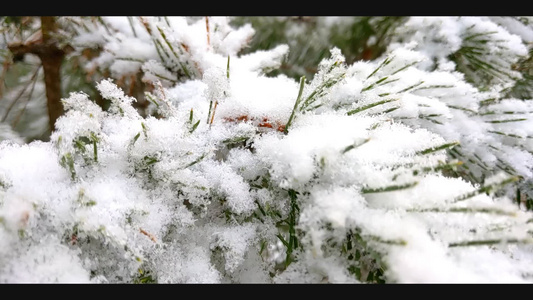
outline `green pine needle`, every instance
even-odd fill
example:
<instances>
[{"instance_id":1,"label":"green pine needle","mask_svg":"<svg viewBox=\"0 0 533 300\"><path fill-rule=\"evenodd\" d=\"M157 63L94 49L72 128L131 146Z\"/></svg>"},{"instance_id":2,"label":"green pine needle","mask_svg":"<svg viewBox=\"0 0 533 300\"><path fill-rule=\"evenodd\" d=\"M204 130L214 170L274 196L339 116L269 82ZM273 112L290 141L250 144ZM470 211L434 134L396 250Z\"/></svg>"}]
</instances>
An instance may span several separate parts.
<instances>
[{"instance_id":1,"label":"green pine needle","mask_svg":"<svg viewBox=\"0 0 533 300\"><path fill-rule=\"evenodd\" d=\"M368 138L366 139L360 143L355 143L343 149L341 153L344 154L349 151L362 145L368 142L369 140L370 142L370 138Z\"/></svg>"},{"instance_id":2,"label":"green pine needle","mask_svg":"<svg viewBox=\"0 0 533 300\"><path fill-rule=\"evenodd\" d=\"M303 90L305 82L305 76L302 76L300 79L300 85L299 92L292 111L288 121L284 129L284 133L287 134L289 126L291 125L297 109L300 103Z\"/></svg>"},{"instance_id":3,"label":"green pine needle","mask_svg":"<svg viewBox=\"0 0 533 300\"><path fill-rule=\"evenodd\" d=\"M526 118L520 118L518 119L512 119L500 120L496 120L486 121L484 122L491 123L501 123L516 122L529 120Z\"/></svg>"},{"instance_id":4,"label":"green pine needle","mask_svg":"<svg viewBox=\"0 0 533 300\"><path fill-rule=\"evenodd\" d=\"M516 138L523 139L524 137L517 135L508 133L504 133L499 131L490 131L490 130L487 132L492 133L505 136L510 137Z\"/></svg>"},{"instance_id":5,"label":"green pine needle","mask_svg":"<svg viewBox=\"0 0 533 300\"><path fill-rule=\"evenodd\" d=\"M391 102L399 100L400 99L386 99L388 100L384 100L369 104L366 105L347 112L347 115L352 115L365 110L369 109L373 107Z\"/></svg>"},{"instance_id":6,"label":"green pine needle","mask_svg":"<svg viewBox=\"0 0 533 300\"><path fill-rule=\"evenodd\" d=\"M146 140L148 138L147 133L147 129L144 123L145 122L141 122L141 126L143 131L143 133L145 137Z\"/></svg>"},{"instance_id":7,"label":"green pine needle","mask_svg":"<svg viewBox=\"0 0 533 300\"><path fill-rule=\"evenodd\" d=\"M158 26L156 26L158 30L163 38L165 42L170 49L172 53L178 61L181 67L185 74L188 78L192 78L187 68L181 61L178 55L175 51L172 45L168 40L162 29Z\"/></svg>"},{"instance_id":8,"label":"green pine needle","mask_svg":"<svg viewBox=\"0 0 533 300\"><path fill-rule=\"evenodd\" d=\"M378 70L384 66L389 64L392 61L393 57L387 57L371 74L367 76L367 79L373 76Z\"/></svg>"},{"instance_id":9,"label":"green pine needle","mask_svg":"<svg viewBox=\"0 0 533 300\"><path fill-rule=\"evenodd\" d=\"M420 82L403 89L395 93L397 93L397 94L401 93L406 92L424 83L424 81L420 81Z\"/></svg>"},{"instance_id":10,"label":"green pine needle","mask_svg":"<svg viewBox=\"0 0 533 300\"><path fill-rule=\"evenodd\" d=\"M195 131L198 126L200 122L200 120L199 120L194 124L189 132L192 133Z\"/></svg>"},{"instance_id":11,"label":"green pine needle","mask_svg":"<svg viewBox=\"0 0 533 300\"><path fill-rule=\"evenodd\" d=\"M247 141L250 137L244 136L239 136L241 137L237 137L228 139L222 141L223 143L229 145L236 144Z\"/></svg>"},{"instance_id":12,"label":"green pine needle","mask_svg":"<svg viewBox=\"0 0 533 300\"><path fill-rule=\"evenodd\" d=\"M457 197L452 201L454 202L463 201L471 198L482 193L489 193L501 188L506 185L510 183L515 182L519 180L519 176L513 176L506 179L496 183L483 186L482 186L474 191L467 193L464 194Z\"/></svg>"},{"instance_id":13,"label":"green pine needle","mask_svg":"<svg viewBox=\"0 0 533 300\"><path fill-rule=\"evenodd\" d=\"M417 61L413 62L404 66L397 70L391 73L390 75L394 75L408 68L409 67L410 67L420 62L421 61Z\"/></svg>"},{"instance_id":14,"label":"green pine needle","mask_svg":"<svg viewBox=\"0 0 533 300\"><path fill-rule=\"evenodd\" d=\"M389 76L386 76L378 80L372 84L366 87L362 88L361 92L365 92L365 91L373 89L374 87L385 81L388 77ZM383 84L385 84L384 82Z\"/></svg>"},{"instance_id":15,"label":"green pine needle","mask_svg":"<svg viewBox=\"0 0 533 300\"><path fill-rule=\"evenodd\" d=\"M410 183L403 185L396 185L379 188L363 188L361 189L361 193L366 194L373 193L377 193L394 191L406 189L416 186L419 183L416 181L417 182Z\"/></svg>"},{"instance_id":16,"label":"green pine needle","mask_svg":"<svg viewBox=\"0 0 533 300\"><path fill-rule=\"evenodd\" d=\"M423 155L431 153L453 147L460 144L458 143L460 142L451 142L453 143L448 143L438 146L432 147L416 152L417 155Z\"/></svg>"},{"instance_id":17,"label":"green pine needle","mask_svg":"<svg viewBox=\"0 0 533 300\"><path fill-rule=\"evenodd\" d=\"M477 112L473 110L466 108L453 105L447 104L448 107L453 109L462 110L470 113L477 114Z\"/></svg>"},{"instance_id":18,"label":"green pine needle","mask_svg":"<svg viewBox=\"0 0 533 300\"><path fill-rule=\"evenodd\" d=\"M451 243L447 246L452 247L456 247L477 246L493 245L506 244L529 244L533 243L533 239L518 239L513 238L509 239L497 239L479 240L475 240L459 242Z\"/></svg>"},{"instance_id":19,"label":"green pine needle","mask_svg":"<svg viewBox=\"0 0 533 300\"><path fill-rule=\"evenodd\" d=\"M183 169L185 169L192 166L196 164L202 160L206 157L208 153L204 153L204 154L199 157L199 158L183 167Z\"/></svg>"},{"instance_id":20,"label":"green pine needle","mask_svg":"<svg viewBox=\"0 0 533 300\"><path fill-rule=\"evenodd\" d=\"M136 134L133 139L130 145L133 146L136 142L140 136L141 133L140 132Z\"/></svg>"},{"instance_id":21,"label":"green pine needle","mask_svg":"<svg viewBox=\"0 0 533 300\"><path fill-rule=\"evenodd\" d=\"M502 209L496 208L486 208L464 207L460 207L442 208L434 207L432 208L410 209L406 210L407 212L420 213L481 213L498 215L514 217L516 214L515 212L507 211Z\"/></svg>"},{"instance_id":22,"label":"green pine needle","mask_svg":"<svg viewBox=\"0 0 533 300\"><path fill-rule=\"evenodd\" d=\"M211 99L209 103L209 108L207 118L207 124L211 123L210 122L211 110L212 110L213 102Z\"/></svg>"}]
</instances>

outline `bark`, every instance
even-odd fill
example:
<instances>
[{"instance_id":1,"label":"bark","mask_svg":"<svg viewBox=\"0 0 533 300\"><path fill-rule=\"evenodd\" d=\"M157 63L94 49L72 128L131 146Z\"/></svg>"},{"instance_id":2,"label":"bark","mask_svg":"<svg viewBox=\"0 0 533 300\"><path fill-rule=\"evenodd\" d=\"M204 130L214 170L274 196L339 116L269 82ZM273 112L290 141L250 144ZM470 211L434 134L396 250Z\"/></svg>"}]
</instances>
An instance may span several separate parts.
<instances>
[{"instance_id":1,"label":"bark","mask_svg":"<svg viewBox=\"0 0 533 300\"><path fill-rule=\"evenodd\" d=\"M52 132L55 128L55 122L64 112L63 104L61 102L61 80L60 71L63 59L65 55L65 51L57 47L57 42L54 40L53 35L57 30L57 25L54 17L48 16L42 16L41 21L42 39L44 47L45 47L39 56L43 67L46 91L49 119L49 125Z\"/></svg>"},{"instance_id":2,"label":"bark","mask_svg":"<svg viewBox=\"0 0 533 300\"><path fill-rule=\"evenodd\" d=\"M60 51L51 51L44 53L40 56L42 63L44 74L49 120L49 125L51 130L55 130L55 121L65 112L61 100L61 80L60 71L64 55L64 52Z\"/></svg>"}]
</instances>

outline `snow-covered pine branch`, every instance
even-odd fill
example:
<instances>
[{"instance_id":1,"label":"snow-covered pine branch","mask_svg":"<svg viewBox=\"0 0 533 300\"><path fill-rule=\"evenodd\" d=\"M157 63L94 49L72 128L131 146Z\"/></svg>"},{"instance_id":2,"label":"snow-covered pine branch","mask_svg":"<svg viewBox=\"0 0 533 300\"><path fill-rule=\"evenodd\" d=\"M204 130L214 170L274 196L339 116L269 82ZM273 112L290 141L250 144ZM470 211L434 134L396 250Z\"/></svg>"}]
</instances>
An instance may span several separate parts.
<instances>
[{"instance_id":1,"label":"snow-covered pine branch","mask_svg":"<svg viewBox=\"0 0 533 300\"><path fill-rule=\"evenodd\" d=\"M107 40L118 48L126 46L117 40L127 40L151 50L150 56L117 64L113 55L101 54L119 77L136 68L147 74L161 65L176 82L152 79L155 88L145 94L158 115L143 116L134 109L135 99L119 88L113 79L103 79L95 84L100 96L111 103L105 111L85 92L73 92L63 100L67 112L59 120L50 142L35 142L21 145L6 141L0 143L0 282L188 283L261 282L267 283L448 282L532 282L532 213L498 191L531 174L528 139L529 103L523 100L500 98L491 103L495 91L480 91L456 71L422 69L425 56L410 45L399 46L374 61L347 64L339 48L332 47L330 57L323 60L312 80L265 75L265 70L280 67L289 49L284 45L239 56L238 52L252 29L233 29L225 19L126 19L106 22L122 25L123 38ZM171 52L182 43L188 46L189 55L158 60L157 50ZM465 168L480 180L466 180ZM508 115L526 120L501 122ZM498 171L508 164L515 172ZM183 65L191 69L190 77L185 76ZM461 152L452 158L453 149Z\"/></svg>"}]
</instances>

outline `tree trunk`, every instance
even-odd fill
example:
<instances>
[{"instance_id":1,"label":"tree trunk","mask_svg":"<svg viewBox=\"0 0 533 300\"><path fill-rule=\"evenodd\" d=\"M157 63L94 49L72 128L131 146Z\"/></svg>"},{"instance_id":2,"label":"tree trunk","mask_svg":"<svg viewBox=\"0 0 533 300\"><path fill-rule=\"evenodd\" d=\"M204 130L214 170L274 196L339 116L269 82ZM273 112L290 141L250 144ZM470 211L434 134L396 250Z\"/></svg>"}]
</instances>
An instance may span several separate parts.
<instances>
[{"instance_id":1,"label":"tree trunk","mask_svg":"<svg viewBox=\"0 0 533 300\"><path fill-rule=\"evenodd\" d=\"M62 51L54 51L49 53L47 51L40 56L43 68L48 110L50 131L55 130L55 122L64 112L63 104L61 102L61 80L60 71L64 54Z\"/></svg>"},{"instance_id":2,"label":"tree trunk","mask_svg":"<svg viewBox=\"0 0 533 300\"><path fill-rule=\"evenodd\" d=\"M41 60L43 68L46 91L50 130L53 131L55 128L55 122L64 112L63 104L61 102L61 80L60 71L65 52L57 47L57 44L52 35L57 31L57 25L53 16L43 16L41 19L41 27L43 43L43 48L38 54Z\"/></svg>"}]
</instances>

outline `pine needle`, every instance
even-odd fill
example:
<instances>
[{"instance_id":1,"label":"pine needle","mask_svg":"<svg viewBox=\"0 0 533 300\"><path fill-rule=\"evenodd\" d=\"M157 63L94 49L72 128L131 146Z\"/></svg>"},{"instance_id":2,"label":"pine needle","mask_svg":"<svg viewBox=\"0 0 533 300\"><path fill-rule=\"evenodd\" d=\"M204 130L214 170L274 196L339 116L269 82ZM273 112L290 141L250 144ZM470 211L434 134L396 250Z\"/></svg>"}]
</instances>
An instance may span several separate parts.
<instances>
[{"instance_id":1,"label":"pine needle","mask_svg":"<svg viewBox=\"0 0 533 300\"><path fill-rule=\"evenodd\" d=\"M416 186L419 183L416 181L417 182L410 183L403 185L396 185L372 189L374 188L363 188L361 189L361 193L366 194L373 193L377 193L394 191L406 189Z\"/></svg>"},{"instance_id":2,"label":"pine needle","mask_svg":"<svg viewBox=\"0 0 533 300\"><path fill-rule=\"evenodd\" d=\"M432 147L416 152L417 155L423 155L431 153L453 147L460 144L458 143L460 142L451 142L453 143L448 143L438 146Z\"/></svg>"},{"instance_id":3,"label":"pine needle","mask_svg":"<svg viewBox=\"0 0 533 300\"><path fill-rule=\"evenodd\" d=\"M457 197L453 200L453 202L457 202L466 200L471 198L482 193L489 193L501 188L506 185L510 183L515 182L519 180L519 176L513 176L509 178L508 178L497 183L482 186L474 191L467 193L464 194Z\"/></svg>"},{"instance_id":4,"label":"pine needle","mask_svg":"<svg viewBox=\"0 0 533 300\"><path fill-rule=\"evenodd\" d=\"M355 143L343 149L341 153L344 154L349 151L358 147L368 142L369 140L370 142L370 138L368 138L366 139L360 143Z\"/></svg>"},{"instance_id":5,"label":"pine needle","mask_svg":"<svg viewBox=\"0 0 533 300\"><path fill-rule=\"evenodd\" d=\"M384 100L369 104L355 109L347 112L347 115L352 115L359 112L369 109L376 106L399 100L400 99L386 99L388 100Z\"/></svg>"},{"instance_id":6,"label":"pine needle","mask_svg":"<svg viewBox=\"0 0 533 300\"><path fill-rule=\"evenodd\" d=\"M300 103L303 90L305 82L305 76L302 76L300 79L300 85L299 92L292 111L288 121L287 122L284 129L284 133L287 134L288 134L288 129L290 125L291 125L297 109Z\"/></svg>"},{"instance_id":7,"label":"pine needle","mask_svg":"<svg viewBox=\"0 0 533 300\"><path fill-rule=\"evenodd\" d=\"M498 215L514 217L516 214L515 212L507 211L502 209L496 208L487 208L465 207L456 207L442 208L435 207L431 208L409 209L408 208L407 212L420 213L481 213Z\"/></svg>"},{"instance_id":8,"label":"pine needle","mask_svg":"<svg viewBox=\"0 0 533 300\"><path fill-rule=\"evenodd\" d=\"M505 238L501 239L497 239L479 240L475 240L459 242L451 243L447 246L452 247L456 247L477 246L493 245L506 244L529 244L533 243L533 239L517 239L513 238L509 239L503 239Z\"/></svg>"}]
</instances>

